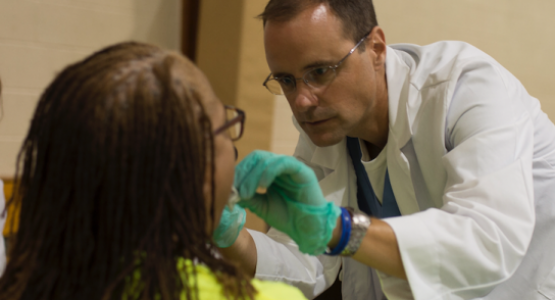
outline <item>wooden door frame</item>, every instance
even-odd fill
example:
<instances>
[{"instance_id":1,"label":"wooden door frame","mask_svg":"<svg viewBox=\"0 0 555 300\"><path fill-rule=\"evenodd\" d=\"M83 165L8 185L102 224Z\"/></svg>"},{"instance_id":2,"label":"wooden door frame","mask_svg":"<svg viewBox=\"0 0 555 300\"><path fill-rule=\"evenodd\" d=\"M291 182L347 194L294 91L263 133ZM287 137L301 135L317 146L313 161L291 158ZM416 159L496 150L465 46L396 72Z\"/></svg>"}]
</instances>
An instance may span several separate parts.
<instances>
[{"instance_id":1,"label":"wooden door frame","mask_svg":"<svg viewBox=\"0 0 555 300\"><path fill-rule=\"evenodd\" d=\"M194 62L196 62L196 51L197 45L198 29L200 10L200 0L182 0L182 20L181 49L182 53Z\"/></svg>"}]
</instances>

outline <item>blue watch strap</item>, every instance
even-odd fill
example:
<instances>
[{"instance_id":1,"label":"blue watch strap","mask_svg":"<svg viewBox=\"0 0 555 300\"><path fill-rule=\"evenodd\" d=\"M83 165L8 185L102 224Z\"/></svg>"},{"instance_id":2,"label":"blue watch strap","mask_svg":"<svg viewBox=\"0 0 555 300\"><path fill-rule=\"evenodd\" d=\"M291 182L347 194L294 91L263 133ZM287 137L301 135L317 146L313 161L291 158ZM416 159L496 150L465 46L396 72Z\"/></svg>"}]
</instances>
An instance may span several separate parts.
<instances>
[{"instance_id":1,"label":"blue watch strap","mask_svg":"<svg viewBox=\"0 0 555 300\"><path fill-rule=\"evenodd\" d=\"M330 252L326 252L325 254L333 256L338 255L344 250L347 245L350 238L351 233L351 229L352 223L351 216L347 209L343 207L341 207L341 218L342 230L341 237L339 242Z\"/></svg>"}]
</instances>

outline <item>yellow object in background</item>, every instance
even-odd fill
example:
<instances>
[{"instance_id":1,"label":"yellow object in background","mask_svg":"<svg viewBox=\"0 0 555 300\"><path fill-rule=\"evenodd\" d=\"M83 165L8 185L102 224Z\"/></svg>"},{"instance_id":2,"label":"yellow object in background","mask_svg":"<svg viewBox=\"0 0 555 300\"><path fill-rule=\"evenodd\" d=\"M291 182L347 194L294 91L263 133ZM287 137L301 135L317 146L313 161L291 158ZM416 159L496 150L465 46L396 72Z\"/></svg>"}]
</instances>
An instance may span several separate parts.
<instances>
[{"instance_id":1,"label":"yellow object in background","mask_svg":"<svg viewBox=\"0 0 555 300\"><path fill-rule=\"evenodd\" d=\"M8 210L8 214L7 218L3 232L3 237L9 237L9 235L17 232L19 225L19 206L11 205L7 205L13 194L14 188L14 181L11 179L3 179L4 183L4 193L6 201L7 208Z\"/></svg>"},{"instance_id":2,"label":"yellow object in background","mask_svg":"<svg viewBox=\"0 0 555 300\"><path fill-rule=\"evenodd\" d=\"M263 187L259 187L256 189L256 193L261 194L265 194L267 193L267 189Z\"/></svg>"}]
</instances>

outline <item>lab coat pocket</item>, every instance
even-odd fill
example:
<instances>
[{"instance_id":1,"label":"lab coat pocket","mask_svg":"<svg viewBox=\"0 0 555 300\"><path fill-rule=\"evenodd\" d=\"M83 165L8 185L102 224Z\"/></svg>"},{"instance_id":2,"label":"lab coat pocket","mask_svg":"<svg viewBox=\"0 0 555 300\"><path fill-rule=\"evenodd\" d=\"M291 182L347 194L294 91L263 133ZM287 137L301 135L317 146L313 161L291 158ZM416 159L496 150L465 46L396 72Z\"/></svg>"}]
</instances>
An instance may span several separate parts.
<instances>
[{"instance_id":1,"label":"lab coat pocket","mask_svg":"<svg viewBox=\"0 0 555 300\"><path fill-rule=\"evenodd\" d=\"M555 298L555 267L554 267L546 278L541 284L538 290L539 293L545 297L550 300L554 300Z\"/></svg>"}]
</instances>

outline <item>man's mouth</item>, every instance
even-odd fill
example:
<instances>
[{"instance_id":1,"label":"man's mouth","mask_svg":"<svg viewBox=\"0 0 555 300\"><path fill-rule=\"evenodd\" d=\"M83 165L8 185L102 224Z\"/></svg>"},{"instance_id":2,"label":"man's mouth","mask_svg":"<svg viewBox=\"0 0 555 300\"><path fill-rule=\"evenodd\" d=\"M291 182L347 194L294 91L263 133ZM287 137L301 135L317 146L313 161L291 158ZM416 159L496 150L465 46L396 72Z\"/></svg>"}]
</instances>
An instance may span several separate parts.
<instances>
[{"instance_id":1,"label":"man's mouth","mask_svg":"<svg viewBox=\"0 0 555 300\"><path fill-rule=\"evenodd\" d=\"M310 121L305 121L304 123L309 126L316 126L321 125L330 120L330 118L326 119L325 119Z\"/></svg>"}]
</instances>

